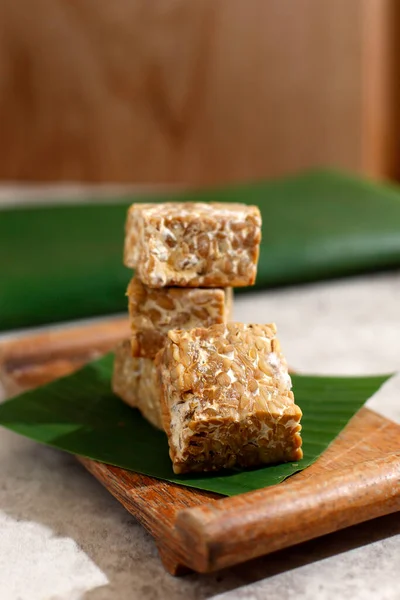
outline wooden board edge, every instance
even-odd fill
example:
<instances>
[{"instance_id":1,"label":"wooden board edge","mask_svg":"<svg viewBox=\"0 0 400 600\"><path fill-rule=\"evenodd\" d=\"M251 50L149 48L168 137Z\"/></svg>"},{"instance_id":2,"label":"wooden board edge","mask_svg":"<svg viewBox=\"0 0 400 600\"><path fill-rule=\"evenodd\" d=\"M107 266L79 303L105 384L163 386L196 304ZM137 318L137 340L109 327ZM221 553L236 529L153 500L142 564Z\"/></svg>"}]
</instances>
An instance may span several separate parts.
<instances>
[{"instance_id":1,"label":"wooden board edge","mask_svg":"<svg viewBox=\"0 0 400 600\"><path fill-rule=\"evenodd\" d=\"M286 485L274 486L238 496L223 499L211 505L204 505L181 511L177 514L175 529L181 541L183 553L186 559L185 564L195 571L206 573L237 564L368 520L389 514L400 510L400 451L379 458L317 475L305 480L292 480Z\"/></svg>"}]
</instances>

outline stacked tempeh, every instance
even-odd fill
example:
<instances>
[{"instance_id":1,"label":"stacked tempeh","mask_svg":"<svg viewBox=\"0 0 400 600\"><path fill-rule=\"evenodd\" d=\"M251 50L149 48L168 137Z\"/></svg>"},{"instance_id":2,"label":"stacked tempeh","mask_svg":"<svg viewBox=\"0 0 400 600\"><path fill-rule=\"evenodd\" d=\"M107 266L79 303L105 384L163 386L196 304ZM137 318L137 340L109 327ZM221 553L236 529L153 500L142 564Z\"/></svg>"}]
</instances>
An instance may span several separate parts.
<instances>
[{"instance_id":1,"label":"stacked tempeh","mask_svg":"<svg viewBox=\"0 0 400 600\"><path fill-rule=\"evenodd\" d=\"M139 409L152 424L167 431L174 471L178 473L219 469L236 465L245 466L301 459L300 409L295 405L286 363L280 351L274 324L249 326L230 322L232 303L232 287L252 285L255 280L261 233L261 218L258 208L239 204L167 203L163 204L135 204L129 209L126 227L124 263L137 271L128 288L131 339L117 348L113 382L114 391L128 404Z\"/></svg>"}]
</instances>

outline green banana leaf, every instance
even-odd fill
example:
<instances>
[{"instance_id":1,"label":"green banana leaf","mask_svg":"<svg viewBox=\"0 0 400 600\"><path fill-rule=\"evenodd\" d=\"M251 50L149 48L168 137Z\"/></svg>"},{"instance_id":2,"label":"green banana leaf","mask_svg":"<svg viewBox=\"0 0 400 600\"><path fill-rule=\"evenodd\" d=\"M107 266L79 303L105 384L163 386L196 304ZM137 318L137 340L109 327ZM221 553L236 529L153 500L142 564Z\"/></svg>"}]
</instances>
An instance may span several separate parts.
<instances>
[{"instance_id":1,"label":"green banana leaf","mask_svg":"<svg viewBox=\"0 0 400 600\"><path fill-rule=\"evenodd\" d=\"M263 219L263 237L256 288L260 288L326 278L392 267L400 265L400 194L397 188L387 185L371 183L339 174L319 172L281 180L171 196L170 200L224 201L243 202L259 205ZM123 229L128 200L118 203L114 200L108 203L22 209L8 209L0 211L0 330L16 328L126 311L125 289L131 273L122 266ZM142 200L160 202L166 196Z\"/></svg>"},{"instance_id":2,"label":"green banana leaf","mask_svg":"<svg viewBox=\"0 0 400 600\"><path fill-rule=\"evenodd\" d=\"M111 377L114 354L108 354L71 375L34 390L29 391L0 405L0 425L32 439L66 451L183 485L230 496L276 484L313 463L328 446L367 399L376 392L389 376L361 377L319 377L296 375L292 377L296 401L303 410L303 440L304 458L297 463L289 463L243 471L235 470L206 475L178 476L173 473L169 457L167 439L164 433L154 428L140 416L139 412L126 406L111 391Z\"/></svg>"}]
</instances>

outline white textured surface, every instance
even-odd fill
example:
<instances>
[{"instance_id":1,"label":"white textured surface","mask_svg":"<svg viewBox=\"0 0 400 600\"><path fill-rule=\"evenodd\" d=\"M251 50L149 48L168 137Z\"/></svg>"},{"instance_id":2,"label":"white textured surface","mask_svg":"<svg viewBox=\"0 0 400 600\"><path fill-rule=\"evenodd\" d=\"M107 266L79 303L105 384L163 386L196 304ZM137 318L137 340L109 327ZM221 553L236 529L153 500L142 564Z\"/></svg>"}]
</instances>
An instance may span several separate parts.
<instances>
[{"instance_id":1,"label":"white textured surface","mask_svg":"<svg viewBox=\"0 0 400 600\"><path fill-rule=\"evenodd\" d=\"M176 580L165 573L152 540L127 512L69 456L41 446L1 429L0 434L0 600L126 600L203 599L210 598L250 600L274 599L321 600L345 598L350 600L399 600L400 515L396 514L340 532L212 576L190 576ZM291 365L298 370L317 373L367 374L400 370L400 274L389 274L236 297L235 318L246 321L276 322L283 349ZM400 421L400 376L389 382L371 403L374 408Z\"/></svg>"}]
</instances>

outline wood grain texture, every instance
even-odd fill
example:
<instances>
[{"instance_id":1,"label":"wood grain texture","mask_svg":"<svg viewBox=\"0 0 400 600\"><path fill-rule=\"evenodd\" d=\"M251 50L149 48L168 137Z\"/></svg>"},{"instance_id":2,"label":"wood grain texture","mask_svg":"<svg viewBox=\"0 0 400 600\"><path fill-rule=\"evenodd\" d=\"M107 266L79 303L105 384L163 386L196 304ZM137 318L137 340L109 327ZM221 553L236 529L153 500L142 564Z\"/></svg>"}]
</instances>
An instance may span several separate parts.
<instances>
[{"instance_id":1,"label":"wood grain texture","mask_svg":"<svg viewBox=\"0 0 400 600\"><path fill-rule=\"evenodd\" d=\"M0 122L2 135L0 178L7 180L41 181L60 180L139 182L183 182L193 186L279 175L311 167L326 165L383 175L387 170L387 137L390 133L388 61L388 41L397 35L389 10L396 0L267 0L197 0L160 0L151 3L146 0L77 0L70 4L59 0L35 0L35 11L27 10L29 0L4 0L0 5Z\"/></svg>"},{"instance_id":2,"label":"wood grain texture","mask_svg":"<svg viewBox=\"0 0 400 600\"><path fill-rule=\"evenodd\" d=\"M362 26L363 51L361 68L362 82L362 87L360 91L360 107L362 140L361 145L362 154L361 159L364 171L376 177L399 177L397 148L399 127L398 120L398 80L400 61L399 62L398 43L400 23L399 3L394 0L383 0L379 2L372 0L364 0L361 22Z\"/></svg>"},{"instance_id":3,"label":"wood grain texture","mask_svg":"<svg viewBox=\"0 0 400 600\"><path fill-rule=\"evenodd\" d=\"M129 321L127 317L120 317L103 320L83 326L79 325L65 329L53 328L38 334L0 343L0 375L3 386L8 396L19 391L28 389L42 385L58 377L67 375L79 368L84 364L99 357L114 348L118 342L129 336Z\"/></svg>"},{"instance_id":4,"label":"wood grain texture","mask_svg":"<svg viewBox=\"0 0 400 600\"><path fill-rule=\"evenodd\" d=\"M287 485L275 486L249 494L221 500L214 505L205 505L180 512L177 516L176 526L185 547L185 564L201 572L211 571L235 564L240 561L250 559L386 514L400 510L400 452L371 461L369 461L310 477L304 481L295 477Z\"/></svg>"},{"instance_id":5,"label":"wood grain texture","mask_svg":"<svg viewBox=\"0 0 400 600\"><path fill-rule=\"evenodd\" d=\"M176 575L190 570L209 572L254 558L400 509L400 426L363 407L354 417L334 442L312 466L279 485L229 498L173 484L80 457L80 461L154 537L164 565L169 572ZM12 358L20 357L24 344L29 350L25 373L28 377L29 364L38 366L43 358L47 358L46 340L36 336L1 346L1 361L8 364L8 378L13 379ZM75 339L78 354L84 346L77 329L74 336L66 336L68 353L59 337L51 340L49 347L57 348L60 355L73 359ZM87 327L82 332L88 340L91 336ZM34 345L40 349L35 360ZM98 339L94 331L91 339ZM59 376L55 367L53 376ZM18 376L14 384L18 388ZM47 376L52 374L49 366Z\"/></svg>"}]
</instances>

